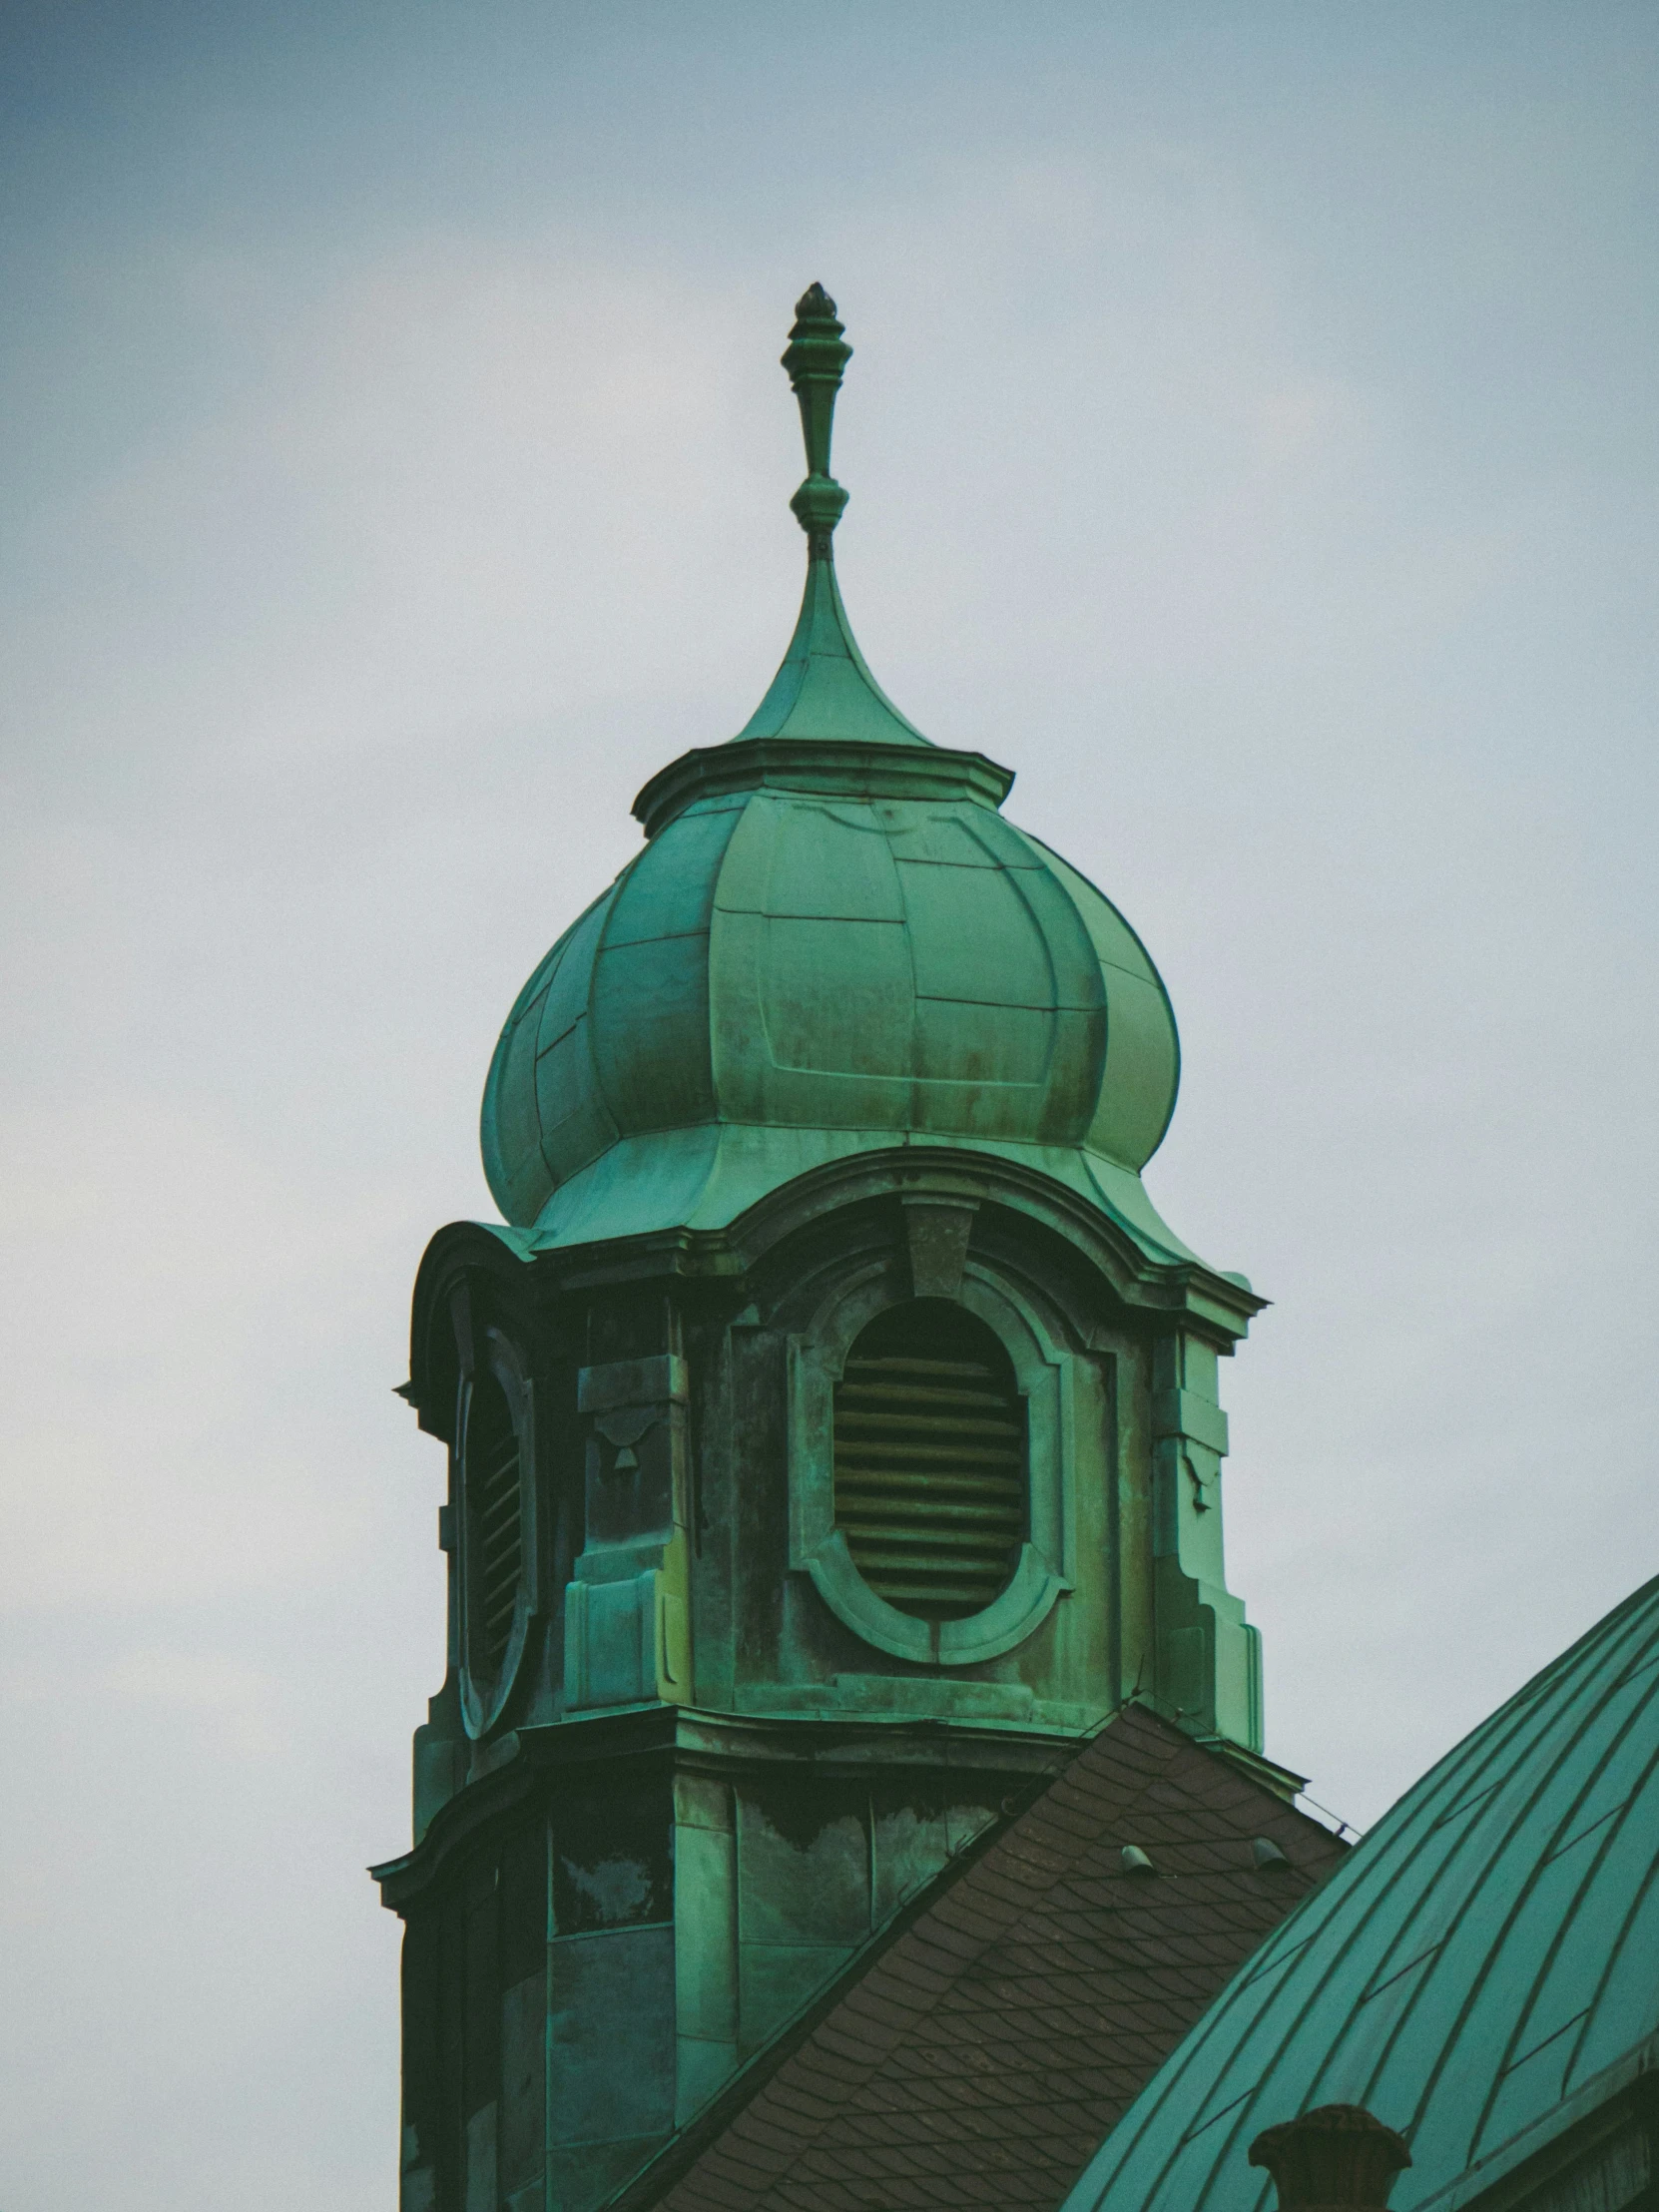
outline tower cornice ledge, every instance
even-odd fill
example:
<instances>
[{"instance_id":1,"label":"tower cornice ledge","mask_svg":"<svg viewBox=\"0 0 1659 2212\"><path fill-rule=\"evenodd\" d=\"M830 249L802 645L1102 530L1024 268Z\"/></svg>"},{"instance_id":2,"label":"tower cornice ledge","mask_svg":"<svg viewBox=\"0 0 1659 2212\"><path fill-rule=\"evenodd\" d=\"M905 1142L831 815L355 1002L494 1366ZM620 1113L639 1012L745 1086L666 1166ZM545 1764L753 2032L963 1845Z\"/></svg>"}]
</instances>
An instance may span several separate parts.
<instances>
[{"instance_id":1,"label":"tower cornice ledge","mask_svg":"<svg viewBox=\"0 0 1659 2212\"><path fill-rule=\"evenodd\" d=\"M401 1393L419 1410L427 1399L423 1349L455 1279L469 1268L532 1270L540 1290L551 1297L666 1278L737 1286L780 1242L826 1217L859 1201L927 1197L1009 1209L1086 1251L1129 1312L1166 1325L1177 1321L1227 1353L1246 1337L1251 1321L1271 1304L1240 1279L1211 1267L1190 1254L1160 1259L1122 1222L1041 1170L1002 1157L945 1147L913 1145L845 1156L773 1191L730 1224L713 1230L683 1226L539 1251L532 1236L494 1224L458 1221L435 1233L423 1256L413 1296L410 1377Z\"/></svg>"},{"instance_id":2,"label":"tower cornice ledge","mask_svg":"<svg viewBox=\"0 0 1659 2212\"><path fill-rule=\"evenodd\" d=\"M995 1725L743 1713L654 1704L517 1729L481 1748L474 1780L439 1811L412 1851L368 1869L387 1908L401 1913L499 1820L534 1799L596 1779L612 1783L626 1772L666 1781L676 1773L726 1781L811 1777L832 1782L883 1773L978 1785L994 1804L1019 1800L1030 1786L1051 1780L1072 1760L1090 1730L1037 1732Z\"/></svg>"}]
</instances>

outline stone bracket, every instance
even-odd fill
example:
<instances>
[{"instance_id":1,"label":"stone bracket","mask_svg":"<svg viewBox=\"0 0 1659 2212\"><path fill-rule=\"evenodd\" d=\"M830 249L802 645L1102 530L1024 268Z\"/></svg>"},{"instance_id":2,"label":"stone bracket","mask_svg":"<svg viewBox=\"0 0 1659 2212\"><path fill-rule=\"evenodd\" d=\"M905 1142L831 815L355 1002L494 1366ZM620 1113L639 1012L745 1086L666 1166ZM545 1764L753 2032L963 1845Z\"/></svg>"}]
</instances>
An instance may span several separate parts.
<instances>
[{"instance_id":1,"label":"stone bracket","mask_svg":"<svg viewBox=\"0 0 1659 2212\"><path fill-rule=\"evenodd\" d=\"M690 1397L686 1362L680 1356L670 1354L583 1368L578 1371L578 1411L598 1413L618 1408L638 1408L684 1402Z\"/></svg>"},{"instance_id":2,"label":"stone bracket","mask_svg":"<svg viewBox=\"0 0 1659 2212\"><path fill-rule=\"evenodd\" d=\"M685 1701L691 1694L689 1567L685 1524L687 1364L679 1355L665 1354L579 1369L576 1404L587 1422L587 1543L565 1592L564 1688L567 1709L575 1711L655 1701Z\"/></svg>"},{"instance_id":3,"label":"stone bracket","mask_svg":"<svg viewBox=\"0 0 1659 2212\"><path fill-rule=\"evenodd\" d=\"M1183 1388L1166 1388L1154 1392L1152 1408L1154 1437L1158 1439L1177 1436L1222 1456L1229 1452L1229 1435L1227 1415L1219 1405L1192 1390Z\"/></svg>"}]
</instances>

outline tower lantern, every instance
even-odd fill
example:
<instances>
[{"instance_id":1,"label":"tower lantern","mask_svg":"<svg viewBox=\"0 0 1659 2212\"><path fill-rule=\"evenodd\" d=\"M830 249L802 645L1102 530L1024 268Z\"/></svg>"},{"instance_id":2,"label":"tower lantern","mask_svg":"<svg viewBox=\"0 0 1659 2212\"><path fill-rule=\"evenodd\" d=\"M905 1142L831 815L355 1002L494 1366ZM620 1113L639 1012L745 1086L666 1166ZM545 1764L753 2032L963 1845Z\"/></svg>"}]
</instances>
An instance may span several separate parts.
<instances>
[{"instance_id":1,"label":"tower lantern","mask_svg":"<svg viewBox=\"0 0 1659 2212\"><path fill-rule=\"evenodd\" d=\"M800 302L784 360L800 402L809 473L791 503L809 540L806 596L784 663L744 731L666 766L636 798L644 848L536 966L506 1021L484 1089L482 1152L503 1222L442 1229L418 1270L406 1395L447 1450L448 1671L414 1743L414 1847L375 1874L404 1924L404 2212L591 2212L637 2172L962 1849L1132 1698L1262 1774L1259 1644L1223 1577L1218 1368L1262 1305L1242 1278L1209 1268L1161 1222L1140 1180L1174 1110L1179 1042L1164 984L1130 925L1084 875L1002 815L1013 775L979 753L934 746L884 697L850 634L832 550L846 494L830 473L833 405L849 353L833 301L815 283Z\"/></svg>"}]
</instances>

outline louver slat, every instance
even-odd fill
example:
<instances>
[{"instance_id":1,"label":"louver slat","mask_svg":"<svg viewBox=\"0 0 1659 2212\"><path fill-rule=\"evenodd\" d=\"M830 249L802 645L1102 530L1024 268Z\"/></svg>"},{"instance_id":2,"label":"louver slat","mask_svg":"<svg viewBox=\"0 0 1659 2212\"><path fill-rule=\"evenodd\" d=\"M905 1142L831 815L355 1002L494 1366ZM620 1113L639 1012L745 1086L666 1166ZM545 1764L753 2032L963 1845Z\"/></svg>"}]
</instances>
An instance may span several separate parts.
<instances>
[{"instance_id":1,"label":"louver slat","mask_svg":"<svg viewBox=\"0 0 1659 2212\"><path fill-rule=\"evenodd\" d=\"M933 1618L957 1618L980 1610L996 1597L1011 1576L1026 1529L1025 1411L1001 1349L978 1322L961 1311L929 1300L884 1316L853 1347L834 1396L834 1511L854 1563L876 1593L905 1611ZM952 1336L963 1351L985 1349L985 1359L939 1358L940 1341Z\"/></svg>"},{"instance_id":2,"label":"louver slat","mask_svg":"<svg viewBox=\"0 0 1659 2212\"><path fill-rule=\"evenodd\" d=\"M480 1644L484 1671L497 1675L506 1655L515 1614L522 1567L522 1533L519 1452L516 1434L510 1433L490 1438L477 1470L469 1470L472 1486L473 1528L479 1556L475 1588L481 1627Z\"/></svg>"}]
</instances>

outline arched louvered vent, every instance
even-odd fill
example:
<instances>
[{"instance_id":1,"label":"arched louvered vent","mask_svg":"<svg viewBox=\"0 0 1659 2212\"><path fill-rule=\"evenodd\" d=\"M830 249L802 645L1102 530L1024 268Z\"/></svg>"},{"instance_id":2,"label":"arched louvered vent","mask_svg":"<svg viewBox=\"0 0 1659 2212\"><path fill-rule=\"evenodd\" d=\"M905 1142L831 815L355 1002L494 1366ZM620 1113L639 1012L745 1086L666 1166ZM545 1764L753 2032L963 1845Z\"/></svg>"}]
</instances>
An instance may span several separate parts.
<instances>
[{"instance_id":1,"label":"arched louvered vent","mask_svg":"<svg viewBox=\"0 0 1659 2212\"><path fill-rule=\"evenodd\" d=\"M960 1618L984 1609L1009 1582L1027 1530L1026 1413L1007 1353L991 1330L962 1308L943 1300L917 1300L886 1311L864 1330L851 1348L834 1394L834 1514L854 1563L876 1593L905 1613L936 1620Z\"/></svg>"},{"instance_id":2,"label":"arched louvered vent","mask_svg":"<svg viewBox=\"0 0 1659 2212\"><path fill-rule=\"evenodd\" d=\"M503 1385L487 1367L481 1367L472 1381L467 1413L464 1473L466 1513L470 1663L475 1676L492 1681L499 1675L510 1641L523 1567L523 1540L519 1441Z\"/></svg>"}]
</instances>

